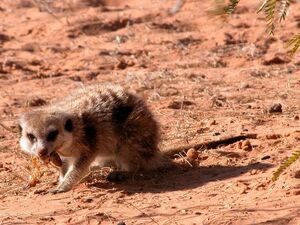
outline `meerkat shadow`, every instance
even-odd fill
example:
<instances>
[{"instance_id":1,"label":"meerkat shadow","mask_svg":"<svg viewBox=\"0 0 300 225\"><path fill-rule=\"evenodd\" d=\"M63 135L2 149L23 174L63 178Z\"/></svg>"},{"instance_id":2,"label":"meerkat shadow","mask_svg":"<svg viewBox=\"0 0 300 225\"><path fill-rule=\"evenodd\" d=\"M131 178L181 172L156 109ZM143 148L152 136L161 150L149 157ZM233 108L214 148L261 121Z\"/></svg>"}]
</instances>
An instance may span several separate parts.
<instances>
[{"instance_id":1,"label":"meerkat shadow","mask_svg":"<svg viewBox=\"0 0 300 225\"><path fill-rule=\"evenodd\" d=\"M253 170L261 171L263 172L272 167L272 164L262 163L255 163L243 166L222 166L218 165L206 167L194 167L178 165L174 164L169 168L154 171L133 173L129 172L122 172L116 171L109 173L104 176L103 173L94 174L93 183L86 183L88 186L101 189L113 189L116 191L126 191L130 193L158 193L182 190L190 189L202 186L206 183L234 178Z\"/></svg>"}]
</instances>

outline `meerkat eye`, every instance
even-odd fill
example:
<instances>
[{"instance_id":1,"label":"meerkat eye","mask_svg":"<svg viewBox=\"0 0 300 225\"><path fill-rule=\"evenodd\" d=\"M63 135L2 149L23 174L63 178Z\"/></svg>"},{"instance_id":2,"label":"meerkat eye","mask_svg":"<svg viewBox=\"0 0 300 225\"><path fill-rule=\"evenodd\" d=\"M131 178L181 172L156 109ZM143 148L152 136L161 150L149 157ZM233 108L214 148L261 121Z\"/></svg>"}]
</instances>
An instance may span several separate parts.
<instances>
[{"instance_id":1,"label":"meerkat eye","mask_svg":"<svg viewBox=\"0 0 300 225\"><path fill-rule=\"evenodd\" d=\"M50 142L55 141L55 140L57 137L59 132L57 131L59 130L56 130L49 132L46 138L48 142L49 141Z\"/></svg>"},{"instance_id":2,"label":"meerkat eye","mask_svg":"<svg viewBox=\"0 0 300 225\"><path fill-rule=\"evenodd\" d=\"M72 132L73 130L73 123L71 119L68 119L65 124L65 130L69 131L67 132Z\"/></svg>"},{"instance_id":3,"label":"meerkat eye","mask_svg":"<svg viewBox=\"0 0 300 225\"><path fill-rule=\"evenodd\" d=\"M28 139L32 142L36 142L37 140L37 139L33 134L29 133L27 133L27 135Z\"/></svg>"}]
</instances>

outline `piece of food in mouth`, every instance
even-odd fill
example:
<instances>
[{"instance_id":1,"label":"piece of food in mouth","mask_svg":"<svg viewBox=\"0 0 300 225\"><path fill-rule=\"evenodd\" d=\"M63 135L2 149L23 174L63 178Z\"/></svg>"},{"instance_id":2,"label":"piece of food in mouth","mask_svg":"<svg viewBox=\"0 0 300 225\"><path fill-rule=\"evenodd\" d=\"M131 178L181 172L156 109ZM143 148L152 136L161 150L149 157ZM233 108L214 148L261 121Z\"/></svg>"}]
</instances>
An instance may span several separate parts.
<instances>
[{"instance_id":1,"label":"piece of food in mouth","mask_svg":"<svg viewBox=\"0 0 300 225\"><path fill-rule=\"evenodd\" d=\"M24 187L28 188L36 186L40 181L40 177L41 178L43 174L41 171L41 165L42 167L40 160L37 158L39 157L35 157L31 159L31 163L33 168L29 177L29 180L26 186ZM49 157L41 159L46 164L51 163L55 166L57 167L61 167L62 165L62 161L60 157L56 152L52 152Z\"/></svg>"},{"instance_id":2,"label":"piece of food in mouth","mask_svg":"<svg viewBox=\"0 0 300 225\"><path fill-rule=\"evenodd\" d=\"M41 166L40 162L37 157L33 157L31 160L32 168L29 178L28 182L25 187L26 188L28 188L36 186L40 181L41 175L42 177L41 170Z\"/></svg>"}]
</instances>

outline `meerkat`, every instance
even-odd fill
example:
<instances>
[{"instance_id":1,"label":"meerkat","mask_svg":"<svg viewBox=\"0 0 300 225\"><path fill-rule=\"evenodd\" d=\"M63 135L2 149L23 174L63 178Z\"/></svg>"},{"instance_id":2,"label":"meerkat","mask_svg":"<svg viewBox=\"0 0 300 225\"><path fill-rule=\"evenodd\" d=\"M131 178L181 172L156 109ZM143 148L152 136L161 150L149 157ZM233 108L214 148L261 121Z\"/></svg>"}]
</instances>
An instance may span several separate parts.
<instances>
[{"instance_id":1,"label":"meerkat","mask_svg":"<svg viewBox=\"0 0 300 225\"><path fill-rule=\"evenodd\" d=\"M80 88L60 101L22 114L19 121L20 139L20 147L25 152L37 156L42 160L48 162L52 158L60 168L59 184L52 192L57 193L69 191L76 184L87 175L93 162L115 162L118 171L134 172L155 170L162 168L168 168L172 166L170 157L176 153L190 149L208 149L215 148L223 144L229 144L249 138L255 138L251 134L231 137L221 140L191 144L183 145L161 151L158 147L160 136L159 124L142 98L116 85L108 84L104 85L93 85Z\"/></svg>"},{"instance_id":2,"label":"meerkat","mask_svg":"<svg viewBox=\"0 0 300 225\"><path fill-rule=\"evenodd\" d=\"M76 91L62 100L50 105L22 114L19 121L19 126L21 134L20 142L20 146L22 150L30 154L39 156L42 160L46 160L54 151L58 153L62 160L62 165L60 169L59 184L53 192L56 193L69 191L76 184L89 172L89 168L93 162L100 159L102 161L114 161L118 170L131 172L153 170L165 167L169 164L169 160L161 152L158 147L160 137L159 126L157 121L143 99L119 86L111 85L93 85L81 88Z\"/></svg>"}]
</instances>

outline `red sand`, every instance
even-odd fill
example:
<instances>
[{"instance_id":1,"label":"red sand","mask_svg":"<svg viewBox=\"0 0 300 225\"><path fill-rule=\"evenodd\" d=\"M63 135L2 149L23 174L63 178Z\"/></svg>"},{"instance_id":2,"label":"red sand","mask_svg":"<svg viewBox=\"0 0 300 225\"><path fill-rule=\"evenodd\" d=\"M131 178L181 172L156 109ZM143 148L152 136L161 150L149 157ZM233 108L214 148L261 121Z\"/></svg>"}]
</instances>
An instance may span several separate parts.
<instances>
[{"instance_id":1,"label":"red sand","mask_svg":"<svg viewBox=\"0 0 300 225\"><path fill-rule=\"evenodd\" d=\"M227 24L209 18L204 11L210 7L210 1L187 1L179 13L169 17L167 10L176 2L152 0L106 1L106 7L87 6L75 0L54 1L53 5L39 3L40 9L29 1L19 1L2 0L0 4L0 63L0 102L1 122L8 126L16 126L19 114L31 108L36 98L40 98L48 103L71 92L73 88L95 83L111 82L120 84L144 96L161 124L163 134L162 149L173 147L183 144L214 140L227 136L251 133L257 134L257 139L250 140L253 150L247 151L239 148L239 143L201 152L191 169L175 169L146 178L137 177L118 184L109 183L100 172L68 193L53 195L47 191L55 186L55 170L50 169L37 186L23 190L28 174L29 159L21 153L18 144L18 137L0 127L0 224L116 224L122 221L127 224L259 224L263 225L300 224L300 198L299 161L295 163L274 183L270 182L272 173L283 160L299 147L300 137L299 116L300 100L299 53L292 60L285 54L284 43L294 33L299 32L299 17L300 3L294 3L285 26L279 27L274 37L268 37L265 33L265 22L262 15L255 14L260 1L241 1L240 7ZM277 114L268 114L268 108L275 103L281 103L284 112ZM83 2L97 3L101 1L87 0Z\"/></svg>"}]
</instances>

